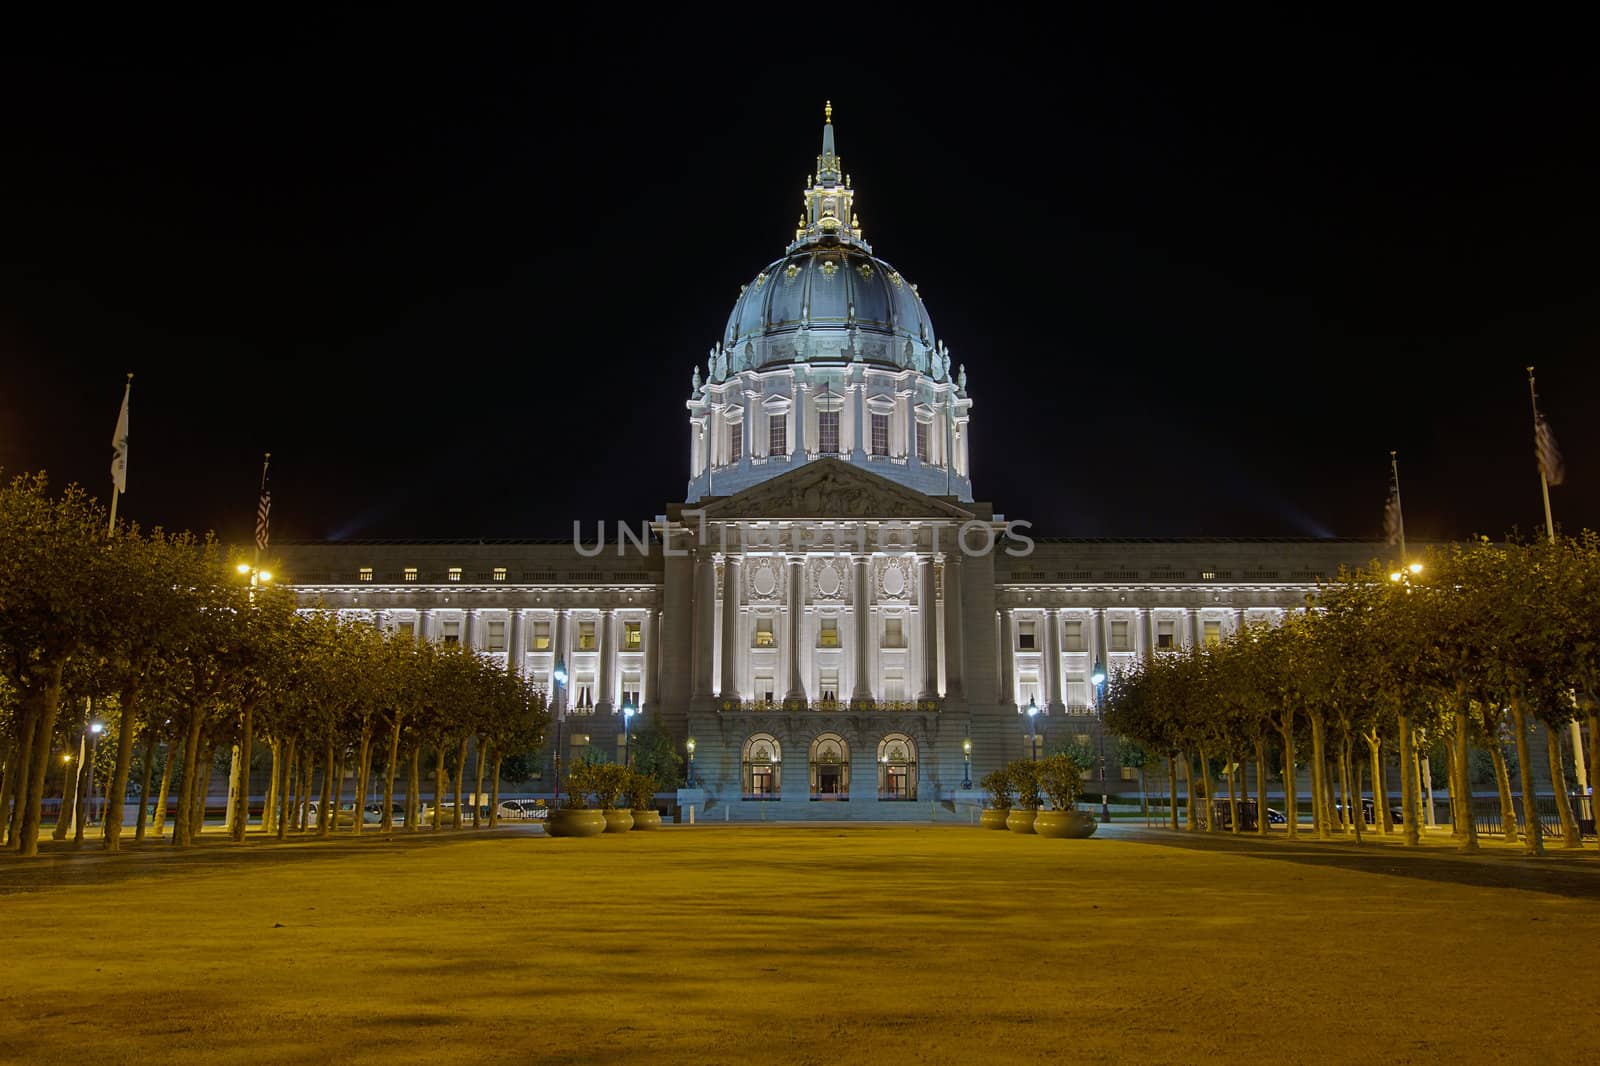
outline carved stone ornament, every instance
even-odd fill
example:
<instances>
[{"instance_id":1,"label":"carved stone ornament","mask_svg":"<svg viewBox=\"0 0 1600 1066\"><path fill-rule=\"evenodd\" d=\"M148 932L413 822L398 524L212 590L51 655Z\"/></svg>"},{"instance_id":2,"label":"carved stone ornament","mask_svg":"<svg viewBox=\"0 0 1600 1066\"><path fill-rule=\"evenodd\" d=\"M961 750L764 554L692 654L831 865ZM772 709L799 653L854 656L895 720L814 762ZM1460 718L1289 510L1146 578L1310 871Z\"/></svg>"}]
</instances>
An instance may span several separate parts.
<instances>
[{"instance_id":1,"label":"carved stone ornament","mask_svg":"<svg viewBox=\"0 0 1600 1066\"><path fill-rule=\"evenodd\" d=\"M886 519L917 518L966 520L973 517L971 512L921 494L838 459L823 458L711 504L706 509L708 517L721 518L803 517L836 519L858 517Z\"/></svg>"},{"instance_id":2,"label":"carved stone ornament","mask_svg":"<svg viewBox=\"0 0 1600 1066\"><path fill-rule=\"evenodd\" d=\"M878 598L885 600L905 601L910 599L915 585L913 568L915 560L908 556L880 558L876 583Z\"/></svg>"},{"instance_id":3,"label":"carved stone ornament","mask_svg":"<svg viewBox=\"0 0 1600 1066\"><path fill-rule=\"evenodd\" d=\"M813 562L811 586L814 600L839 600L844 598L849 589L848 574L846 570L847 561L842 557L817 559Z\"/></svg>"},{"instance_id":4,"label":"carved stone ornament","mask_svg":"<svg viewBox=\"0 0 1600 1066\"><path fill-rule=\"evenodd\" d=\"M745 569L748 575L746 592L751 600L773 600L783 585L780 559L772 557L757 557L747 561Z\"/></svg>"}]
</instances>

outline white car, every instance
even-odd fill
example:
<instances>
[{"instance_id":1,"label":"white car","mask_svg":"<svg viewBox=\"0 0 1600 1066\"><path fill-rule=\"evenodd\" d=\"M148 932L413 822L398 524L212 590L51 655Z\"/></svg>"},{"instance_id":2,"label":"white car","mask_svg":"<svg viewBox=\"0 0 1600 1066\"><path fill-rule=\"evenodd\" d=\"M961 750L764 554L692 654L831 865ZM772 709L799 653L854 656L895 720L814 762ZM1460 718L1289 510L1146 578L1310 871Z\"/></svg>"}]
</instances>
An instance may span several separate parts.
<instances>
[{"instance_id":1,"label":"white car","mask_svg":"<svg viewBox=\"0 0 1600 1066\"><path fill-rule=\"evenodd\" d=\"M543 800L529 799L506 799L499 804L498 815L501 820L542 820L547 818L548 810Z\"/></svg>"}]
</instances>

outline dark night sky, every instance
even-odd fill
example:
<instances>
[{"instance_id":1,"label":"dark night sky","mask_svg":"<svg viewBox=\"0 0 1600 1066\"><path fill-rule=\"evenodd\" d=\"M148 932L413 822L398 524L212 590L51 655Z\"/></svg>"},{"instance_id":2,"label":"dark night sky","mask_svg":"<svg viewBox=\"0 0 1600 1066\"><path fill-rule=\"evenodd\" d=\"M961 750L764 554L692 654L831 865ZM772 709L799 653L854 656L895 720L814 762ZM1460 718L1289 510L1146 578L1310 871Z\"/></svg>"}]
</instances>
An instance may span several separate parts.
<instances>
[{"instance_id":1,"label":"dark night sky","mask_svg":"<svg viewBox=\"0 0 1600 1066\"><path fill-rule=\"evenodd\" d=\"M259 23L184 20L8 24L1 29L0 468L44 469L102 492L124 371L136 371L128 514L142 522L249 535L261 451L274 452L274 537L562 537L573 519L649 518L685 490L689 370L719 337L739 287L784 249L817 148L825 97L874 250L919 285L938 332L970 374L976 492L1048 536L1378 536L1390 448L1399 449L1412 537L1496 534L1541 522L1524 364L1538 364L1545 409L1568 460L1569 483L1553 492L1558 522L1599 527L1600 170L1595 63L1582 25L1215 21L1140 9L1118 20L913 28L907 20L816 30L804 20L697 27L674 18L628 25L620 7L592 25L551 26L529 12L440 24L373 10L283 23L266 7Z\"/></svg>"}]
</instances>

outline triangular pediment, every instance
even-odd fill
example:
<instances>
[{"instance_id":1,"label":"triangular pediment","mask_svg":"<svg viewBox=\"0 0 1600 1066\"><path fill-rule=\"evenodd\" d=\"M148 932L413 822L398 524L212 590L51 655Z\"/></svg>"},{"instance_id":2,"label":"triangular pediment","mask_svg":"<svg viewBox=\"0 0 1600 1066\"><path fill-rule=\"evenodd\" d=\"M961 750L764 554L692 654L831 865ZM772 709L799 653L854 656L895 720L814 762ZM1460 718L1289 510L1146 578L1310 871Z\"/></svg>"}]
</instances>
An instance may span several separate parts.
<instances>
[{"instance_id":1,"label":"triangular pediment","mask_svg":"<svg viewBox=\"0 0 1600 1066\"><path fill-rule=\"evenodd\" d=\"M967 521L975 515L943 499L931 497L840 460L828 458L814 460L800 467L725 498L707 502L704 506L707 519L804 518L830 520L865 519L917 519Z\"/></svg>"}]
</instances>

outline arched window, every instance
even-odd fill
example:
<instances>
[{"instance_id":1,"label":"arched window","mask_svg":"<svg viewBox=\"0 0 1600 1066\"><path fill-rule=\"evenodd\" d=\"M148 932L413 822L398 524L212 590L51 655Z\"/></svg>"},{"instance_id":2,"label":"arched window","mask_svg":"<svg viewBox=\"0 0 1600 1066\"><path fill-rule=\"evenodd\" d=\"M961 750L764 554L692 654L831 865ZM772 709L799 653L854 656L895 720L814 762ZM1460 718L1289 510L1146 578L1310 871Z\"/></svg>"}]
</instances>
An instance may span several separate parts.
<instances>
[{"instance_id":1,"label":"arched window","mask_svg":"<svg viewBox=\"0 0 1600 1066\"><path fill-rule=\"evenodd\" d=\"M846 801L849 796L849 750L847 742L836 733L825 733L818 736L811 744L809 757L810 773L810 799L826 801Z\"/></svg>"},{"instance_id":2,"label":"arched window","mask_svg":"<svg viewBox=\"0 0 1600 1066\"><path fill-rule=\"evenodd\" d=\"M771 734L759 733L750 737L743 746L742 765L743 797L748 800L775 800L779 798L781 787L781 748L779 743Z\"/></svg>"},{"instance_id":3,"label":"arched window","mask_svg":"<svg viewBox=\"0 0 1600 1066\"><path fill-rule=\"evenodd\" d=\"M917 772L917 751L915 741L904 733L893 733L884 737L877 746L878 798L883 801L912 800L916 799Z\"/></svg>"}]
</instances>

